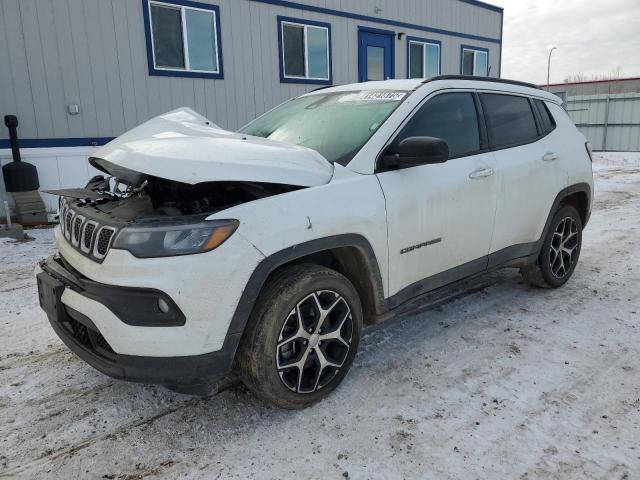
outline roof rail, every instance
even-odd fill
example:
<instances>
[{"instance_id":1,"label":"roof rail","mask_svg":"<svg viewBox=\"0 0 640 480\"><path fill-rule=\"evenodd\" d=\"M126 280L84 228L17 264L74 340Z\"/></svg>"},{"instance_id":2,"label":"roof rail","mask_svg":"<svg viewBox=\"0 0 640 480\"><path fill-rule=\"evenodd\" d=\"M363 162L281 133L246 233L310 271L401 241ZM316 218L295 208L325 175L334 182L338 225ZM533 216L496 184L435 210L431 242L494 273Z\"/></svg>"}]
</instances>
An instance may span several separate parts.
<instances>
[{"instance_id":1,"label":"roof rail","mask_svg":"<svg viewBox=\"0 0 640 480\"><path fill-rule=\"evenodd\" d=\"M309 93L328 88L334 87L336 85L331 84L330 85L326 85L319 87L313 89L308 92Z\"/></svg>"},{"instance_id":2,"label":"roof rail","mask_svg":"<svg viewBox=\"0 0 640 480\"><path fill-rule=\"evenodd\" d=\"M513 80L497 78L493 77L475 76L467 75L441 75L437 76L431 77L422 81L423 84L433 81L442 80L468 80L483 81L515 85L538 89L541 89L536 85L531 83Z\"/></svg>"}]
</instances>

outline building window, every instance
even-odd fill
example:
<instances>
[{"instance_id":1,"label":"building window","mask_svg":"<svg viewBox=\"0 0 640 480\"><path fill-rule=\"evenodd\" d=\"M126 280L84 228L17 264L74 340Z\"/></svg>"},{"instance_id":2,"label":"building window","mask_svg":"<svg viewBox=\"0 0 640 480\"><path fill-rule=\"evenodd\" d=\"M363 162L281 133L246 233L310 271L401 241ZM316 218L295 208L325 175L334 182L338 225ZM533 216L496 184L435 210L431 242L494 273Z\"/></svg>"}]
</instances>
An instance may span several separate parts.
<instances>
[{"instance_id":1,"label":"building window","mask_svg":"<svg viewBox=\"0 0 640 480\"><path fill-rule=\"evenodd\" d=\"M484 76L488 76L489 72L489 50L476 47L470 47L462 45L461 50L461 72L463 75Z\"/></svg>"},{"instance_id":2,"label":"building window","mask_svg":"<svg viewBox=\"0 0 640 480\"><path fill-rule=\"evenodd\" d=\"M304 83L331 84L331 29L329 24L304 20L300 20L278 16L278 24L280 67L281 82Z\"/></svg>"},{"instance_id":3,"label":"building window","mask_svg":"<svg viewBox=\"0 0 640 480\"><path fill-rule=\"evenodd\" d=\"M425 78L439 75L441 68L441 45L440 41L419 39L412 37L408 37L408 78Z\"/></svg>"},{"instance_id":4,"label":"building window","mask_svg":"<svg viewBox=\"0 0 640 480\"><path fill-rule=\"evenodd\" d=\"M182 0L175 0L171 3L147 0L143 2L149 68L149 75L181 76L213 78L223 78L219 18L219 10L218 6Z\"/></svg>"}]
</instances>

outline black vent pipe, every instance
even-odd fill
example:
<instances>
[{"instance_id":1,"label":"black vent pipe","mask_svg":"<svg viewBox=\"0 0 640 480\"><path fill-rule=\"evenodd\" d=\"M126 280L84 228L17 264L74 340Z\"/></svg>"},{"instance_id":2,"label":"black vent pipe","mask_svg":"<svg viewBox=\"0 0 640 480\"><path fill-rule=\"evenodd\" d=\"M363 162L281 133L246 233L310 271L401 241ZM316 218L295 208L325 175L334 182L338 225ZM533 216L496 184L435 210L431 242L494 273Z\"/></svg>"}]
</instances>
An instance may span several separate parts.
<instances>
[{"instance_id":1,"label":"black vent pipe","mask_svg":"<svg viewBox=\"0 0 640 480\"><path fill-rule=\"evenodd\" d=\"M5 115L4 120L5 124L9 130L9 134L12 153L13 158L13 162L8 163L2 167L6 192L21 192L39 190L39 180L37 170L35 166L26 162L22 162L19 149L17 132L18 120L15 115Z\"/></svg>"},{"instance_id":2,"label":"black vent pipe","mask_svg":"<svg viewBox=\"0 0 640 480\"><path fill-rule=\"evenodd\" d=\"M21 159L18 143L18 139L17 132L18 120L15 115L5 115L4 120L5 124L9 130L10 145L11 147L13 160L20 163Z\"/></svg>"}]
</instances>

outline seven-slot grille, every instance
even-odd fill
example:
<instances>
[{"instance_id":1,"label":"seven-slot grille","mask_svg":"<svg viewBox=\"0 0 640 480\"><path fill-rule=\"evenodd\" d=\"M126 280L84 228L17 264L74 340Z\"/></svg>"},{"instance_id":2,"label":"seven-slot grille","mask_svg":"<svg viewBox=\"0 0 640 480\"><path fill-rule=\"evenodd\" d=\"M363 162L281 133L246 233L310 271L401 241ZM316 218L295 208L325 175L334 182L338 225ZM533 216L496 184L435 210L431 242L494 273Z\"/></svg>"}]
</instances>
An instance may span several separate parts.
<instances>
[{"instance_id":1,"label":"seven-slot grille","mask_svg":"<svg viewBox=\"0 0 640 480\"><path fill-rule=\"evenodd\" d=\"M111 245L113 237L117 230L113 227L99 224L97 221L89 220L84 216L79 214L73 209L72 209L64 199L61 203L60 214L60 224L63 235L72 245L86 255L98 260L102 260L106 255Z\"/></svg>"}]
</instances>

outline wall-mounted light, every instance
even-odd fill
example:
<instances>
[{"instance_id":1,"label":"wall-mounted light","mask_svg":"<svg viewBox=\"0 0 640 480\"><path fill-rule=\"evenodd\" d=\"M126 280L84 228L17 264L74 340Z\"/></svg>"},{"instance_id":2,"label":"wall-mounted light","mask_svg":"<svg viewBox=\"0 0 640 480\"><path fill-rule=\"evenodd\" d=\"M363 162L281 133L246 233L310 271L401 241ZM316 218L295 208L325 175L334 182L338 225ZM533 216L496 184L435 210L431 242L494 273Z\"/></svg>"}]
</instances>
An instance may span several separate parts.
<instances>
[{"instance_id":1,"label":"wall-mounted light","mask_svg":"<svg viewBox=\"0 0 640 480\"><path fill-rule=\"evenodd\" d=\"M399 40L403 39L402 38L405 34L405 32L398 32L397 35L397 39Z\"/></svg>"}]
</instances>

